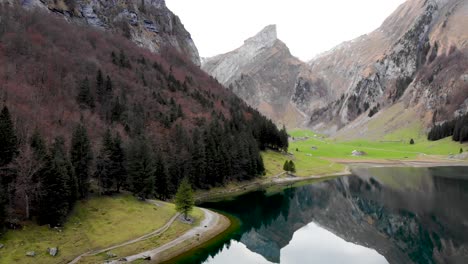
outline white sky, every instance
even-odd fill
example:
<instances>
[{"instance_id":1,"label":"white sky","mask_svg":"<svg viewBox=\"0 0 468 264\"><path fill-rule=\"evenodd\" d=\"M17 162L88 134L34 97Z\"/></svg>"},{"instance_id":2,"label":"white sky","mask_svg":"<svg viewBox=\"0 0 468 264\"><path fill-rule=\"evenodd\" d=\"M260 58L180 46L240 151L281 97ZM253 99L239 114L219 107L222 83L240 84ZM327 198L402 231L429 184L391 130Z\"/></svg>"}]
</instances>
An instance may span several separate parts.
<instances>
[{"instance_id":1,"label":"white sky","mask_svg":"<svg viewBox=\"0 0 468 264\"><path fill-rule=\"evenodd\" d=\"M377 28L404 0L280 0L166 0L166 4L174 13L180 17L186 28L191 34L202 57L209 57L230 51L242 45L244 40L254 35L269 24L276 24L278 29L278 38L287 44L292 54L304 60L308 60L317 54L328 50L344 41L349 40L370 32Z\"/></svg>"}]
</instances>

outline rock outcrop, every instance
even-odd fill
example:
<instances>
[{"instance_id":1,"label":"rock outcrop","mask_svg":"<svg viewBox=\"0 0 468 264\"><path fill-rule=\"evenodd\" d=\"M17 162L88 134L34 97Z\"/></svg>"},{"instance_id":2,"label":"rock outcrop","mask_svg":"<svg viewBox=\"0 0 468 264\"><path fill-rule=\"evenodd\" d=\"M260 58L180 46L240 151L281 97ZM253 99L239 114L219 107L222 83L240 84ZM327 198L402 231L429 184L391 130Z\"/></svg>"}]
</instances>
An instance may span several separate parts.
<instances>
[{"instance_id":1,"label":"rock outcrop","mask_svg":"<svg viewBox=\"0 0 468 264\"><path fill-rule=\"evenodd\" d=\"M311 73L307 64L292 56L287 46L277 38L276 25L269 25L256 35L246 40L243 46L231 52L203 60L202 68L252 106L259 109L262 113L275 120L293 126L299 125L308 117L307 112L311 109L325 105L328 98L328 90L322 88L322 82L318 79L311 78Z\"/></svg>"},{"instance_id":2,"label":"rock outcrop","mask_svg":"<svg viewBox=\"0 0 468 264\"><path fill-rule=\"evenodd\" d=\"M153 52L158 52L162 49L168 46L174 48L179 52L187 56L195 65L200 65L200 58L196 47L189 32L187 32L179 18L167 8L164 0L144 0L140 1L122 0L115 0L111 1L101 0L21 0L20 3L27 8L36 8L47 9L62 16L66 19L77 23L86 24L94 27L121 33L142 47L147 48Z\"/></svg>"},{"instance_id":3,"label":"rock outcrop","mask_svg":"<svg viewBox=\"0 0 468 264\"><path fill-rule=\"evenodd\" d=\"M361 126L376 115L379 111L383 112L397 102L403 102L406 108L414 108L426 127L435 122L452 118L454 114L465 110L464 102L468 97L468 83L465 77L468 69L468 30L461 25L468 25L468 2L456 0L409 0L398 8L376 31L341 45L309 62L312 72L324 81L326 87L333 92L336 98L325 107L314 110L311 116L310 125L315 128L334 132L360 118Z\"/></svg>"}]
</instances>

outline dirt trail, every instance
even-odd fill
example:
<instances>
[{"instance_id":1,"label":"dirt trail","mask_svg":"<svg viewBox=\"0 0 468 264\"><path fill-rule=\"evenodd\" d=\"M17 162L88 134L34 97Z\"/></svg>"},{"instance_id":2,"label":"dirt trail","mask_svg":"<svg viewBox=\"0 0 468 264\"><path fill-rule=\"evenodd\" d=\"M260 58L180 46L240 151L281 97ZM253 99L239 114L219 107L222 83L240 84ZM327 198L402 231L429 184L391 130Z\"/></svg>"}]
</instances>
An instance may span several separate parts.
<instances>
[{"instance_id":1,"label":"dirt trail","mask_svg":"<svg viewBox=\"0 0 468 264\"><path fill-rule=\"evenodd\" d=\"M82 254L71 261L69 264L75 264L79 262L81 258L88 256L92 256L100 254L114 249L136 243L154 236L164 233L180 215L180 213L177 213L163 226L152 232L132 240L116 245L103 249L90 251ZM158 202L150 200L148 202L152 203L157 206L161 206L158 203Z\"/></svg>"},{"instance_id":2,"label":"dirt trail","mask_svg":"<svg viewBox=\"0 0 468 264\"><path fill-rule=\"evenodd\" d=\"M128 261L118 261L118 260L110 262L110 263L114 264L131 262L139 259L143 259L149 257L153 260L157 258L158 255L166 250L171 248L179 244L196 236L204 236L202 235L210 230L210 229L215 227L218 222L220 217L219 214L213 212L203 208L199 208L204 212L205 216L204 220L200 224L200 225L196 227L191 229L181 236L157 248L150 250L137 254L130 256L124 258Z\"/></svg>"}]
</instances>

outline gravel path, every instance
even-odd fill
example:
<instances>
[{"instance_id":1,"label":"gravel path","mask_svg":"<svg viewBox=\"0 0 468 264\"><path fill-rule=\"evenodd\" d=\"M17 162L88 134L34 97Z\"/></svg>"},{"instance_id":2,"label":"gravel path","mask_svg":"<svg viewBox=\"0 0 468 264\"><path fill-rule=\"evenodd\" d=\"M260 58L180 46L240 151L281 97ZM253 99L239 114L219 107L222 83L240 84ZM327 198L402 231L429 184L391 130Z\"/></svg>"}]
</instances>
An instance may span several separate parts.
<instances>
[{"instance_id":1,"label":"gravel path","mask_svg":"<svg viewBox=\"0 0 468 264\"><path fill-rule=\"evenodd\" d=\"M109 262L113 264L125 263L149 257L151 257L151 259L155 259L156 256L162 252L183 242L196 236L201 236L211 228L215 227L220 217L218 214L206 209L201 208L205 215L204 220L200 224L200 225L188 231L183 235L177 238L166 244L154 249L137 254L130 256L124 258L128 261L126 262L119 261L115 261Z\"/></svg>"},{"instance_id":2,"label":"gravel path","mask_svg":"<svg viewBox=\"0 0 468 264\"><path fill-rule=\"evenodd\" d=\"M135 243L160 234L165 232L180 215L180 213L176 213L164 226L150 233L144 235L135 239L110 247L104 249L91 251L82 254L74 259L70 262L67 264L75 264L79 262L81 258L88 256L98 255L99 254L121 247ZM162 206L155 201L151 200L150 200L149 202L154 204L157 206Z\"/></svg>"}]
</instances>

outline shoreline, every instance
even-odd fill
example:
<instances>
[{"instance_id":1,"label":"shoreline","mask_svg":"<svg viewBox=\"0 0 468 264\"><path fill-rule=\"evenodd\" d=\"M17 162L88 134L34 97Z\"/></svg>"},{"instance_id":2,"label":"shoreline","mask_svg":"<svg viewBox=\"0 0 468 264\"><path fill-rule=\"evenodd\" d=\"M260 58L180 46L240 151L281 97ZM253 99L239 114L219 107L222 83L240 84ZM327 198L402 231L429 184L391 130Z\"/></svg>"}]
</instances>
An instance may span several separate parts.
<instances>
[{"instance_id":1,"label":"shoreline","mask_svg":"<svg viewBox=\"0 0 468 264\"><path fill-rule=\"evenodd\" d=\"M468 166L468 161L431 159L417 160L378 160L374 159L364 160L330 159L335 162L346 165L346 168L342 172L301 177L289 174L285 177L281 177L284 173L269 177L266 179L259 179L246 183L240 187L232 188L222 188L222 190L210 191L196 196L197 203L208 202L235 196L265 188L290 186L297 184L306 183L310 181L317 181L344 176L349 176L353 174L352 170L356 168L374 168L397 167L434 167L457 166ZM183 254L202 246L218 236L228 230L232 224L228 217L216 212L207 209L201 208L205 213L205 218L198 227L194 227L181 236L166 244L154 249L127 257L127 261L132 262L147 256L151 257L151 263L160 263L169 261L183 255ZM207 217L208 213L216 216L216 222L211 221L211 225L206 225ZM127 263L125 262L115 261L109 263Z\"/></svg>"},{"instance_id":2,"label":"shoreline","mask_svg":"<svg viewBox=\"0 0 468 264\"><path fill-rule=\"evenodd\" d=\"M200 204L206 202L215 201L221 199L239 195L250 192L275 186L278 187L296 184L309 181L324 180L331 178L345 176L349 176L353 174L353 169L360 168L374 168L397 167L434 167L457 166L468 166L468 161L462 160L429 159L411 160L371 159L364 159L360 160L354 159L327 159L340 164L346 165L345 169L339 172L313 175L303 177L288 173L283 173L265 178L259 178L249 182L239 183L242 185L231 188L222 188L218 190L208 191L202 193L196 196L196 203ZM285 177L280 177L283 175L288 175Z\"/></svg>"},{"instance_id":3,"label":"shoreline","mask_svg":"<svg viewBox=\"0 0 468 264\"><path fill-rule=\"evenodd\" d=\"M152 263L160 263L171 260L192 249L201 246L225 231L232 225L231 221L225 216L216 212L203 208L199 208L205 213L205 217L198 226L192 228L182 235L159 247L122 258L126 260L118 260L107 262L113 264L126 263L149 258L148 260Z\"/></svg>"}]
</instances>

